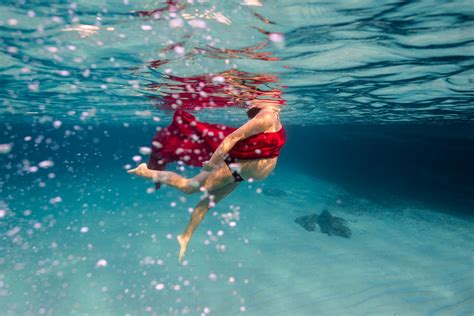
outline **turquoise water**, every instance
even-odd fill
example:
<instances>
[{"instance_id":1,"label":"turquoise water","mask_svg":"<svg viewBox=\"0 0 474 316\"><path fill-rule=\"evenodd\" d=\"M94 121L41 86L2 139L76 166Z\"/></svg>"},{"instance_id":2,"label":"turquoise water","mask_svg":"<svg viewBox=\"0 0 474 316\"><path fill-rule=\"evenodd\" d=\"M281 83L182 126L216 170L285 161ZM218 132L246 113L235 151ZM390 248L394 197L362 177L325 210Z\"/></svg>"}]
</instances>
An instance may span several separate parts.
<instances>
[{"instance_id":1,"label":"turquoise water","mask_svg":"<svg viewBox=\"0 0 474 316\"><path fill-rule=\"evenodd\" d=\"M473 25L474 7L470 1L358 1L344 2L242 1L197 1L161 3L148 1L4 2L0 5L0 117L0 315L465 315L474 313L474 256L473 241L474 189ZM179 263L176 236L181 233L201 195L185 195L167 186L155 192L151 182L128 175L125 170L148 158L142 147L149 147L156 128L168 125L175 108L186 108L203 120L237 126L246 120L241 101L252 97L285 100L281 115L288 138L274 173L263 182L246 182L209 212L193 236L184 262ZM353 235L348 239L305 230L294 221L299 217L319 213L326 209L345 220ZM199 169L176 164L169 168L189 177Z\"/></svg>"}]
</instances>

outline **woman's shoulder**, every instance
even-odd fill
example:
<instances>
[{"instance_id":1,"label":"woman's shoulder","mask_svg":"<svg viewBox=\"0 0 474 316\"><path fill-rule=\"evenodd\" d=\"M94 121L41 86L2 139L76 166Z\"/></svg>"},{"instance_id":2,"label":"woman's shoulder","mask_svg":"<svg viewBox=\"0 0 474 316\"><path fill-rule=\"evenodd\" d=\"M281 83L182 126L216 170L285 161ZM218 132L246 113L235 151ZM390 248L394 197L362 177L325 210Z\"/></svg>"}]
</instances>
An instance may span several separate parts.
<instances>
[{"instance_id":1,"label":"woman's shoulder","mask_svg":"<svg viewBox=\"0 0 474 316\"><path fill-rule=\"evenodd\" d=\"M266 121L266 125L269 127L265 130L265 133L276 132L283 128L283 127L280 121L279 113L269 110L271 111L264 111L263 109L261 114L260 119Z\"/></svg>"}]
</instances>

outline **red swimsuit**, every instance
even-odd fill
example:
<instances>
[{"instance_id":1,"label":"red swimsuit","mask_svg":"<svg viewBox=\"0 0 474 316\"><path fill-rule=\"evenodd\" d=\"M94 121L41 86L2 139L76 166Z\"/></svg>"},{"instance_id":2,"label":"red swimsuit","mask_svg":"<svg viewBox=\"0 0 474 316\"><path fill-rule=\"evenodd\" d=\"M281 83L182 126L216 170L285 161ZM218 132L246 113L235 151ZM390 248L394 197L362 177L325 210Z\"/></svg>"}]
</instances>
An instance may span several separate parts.
<instances>
[{"instance_id":1,"label":"red swimsuit","mask_svg":"<svg viewBox=\"0 0 474 316\"><path fill-rule=\"evenodd\" d=\"M177 110L174 114L171 125L157 132L153 139L152 146L152 152L148 164L148 168L155 170L164 170L167 163L181 161L188 165L201 167L203 162L209 160L214 152L225 137L237 129L220 124L214 124L197 121L195 117L189 113L182 110ZM286 139L284 130L282 127L278 132L260 133L239 141L236 144L229 153L229 157L240 159L264 159L277 157ZM156 187L159 188L159 182Z\"/></svg>"}]
</instances>

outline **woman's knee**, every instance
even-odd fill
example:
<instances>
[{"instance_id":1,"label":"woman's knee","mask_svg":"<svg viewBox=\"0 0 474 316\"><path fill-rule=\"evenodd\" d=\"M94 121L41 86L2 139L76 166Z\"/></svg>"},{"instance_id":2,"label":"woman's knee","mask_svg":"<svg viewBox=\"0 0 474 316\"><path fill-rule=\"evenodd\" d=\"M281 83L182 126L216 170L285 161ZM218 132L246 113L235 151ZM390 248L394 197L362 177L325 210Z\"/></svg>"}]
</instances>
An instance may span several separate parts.
<instances>
[{"instance_id":1,"label":"woman's knee","mask_svg":"<svg viewBox=\"0 0 474 316\"><path fill-rule=\"evenodd\" d=\"M192 179L187 179L185 182L184 186L182 187L182 191L187 194L191 194L200 191L200 184L199 182Z\"/></svg>"}]
</instances>

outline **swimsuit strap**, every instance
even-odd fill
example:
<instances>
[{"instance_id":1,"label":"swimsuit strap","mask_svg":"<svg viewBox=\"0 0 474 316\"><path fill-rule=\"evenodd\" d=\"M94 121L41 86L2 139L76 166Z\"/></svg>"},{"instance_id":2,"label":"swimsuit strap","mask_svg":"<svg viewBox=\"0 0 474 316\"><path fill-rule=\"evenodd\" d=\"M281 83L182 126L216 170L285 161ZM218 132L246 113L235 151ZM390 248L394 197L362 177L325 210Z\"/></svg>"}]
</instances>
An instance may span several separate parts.
<instances>
[{"instance_id":1,"label":"swimsuit strap","mask_svg":"<svg viewBox=\"0 0 474 316\"><path fill-rule=\"evenodd\" d=\"M235 159L229 156L225 158L224 161L229 169L234 179L234 182L241 182L245 180L236 170L232 170L230 167L230 164L235 163Z\"/></svg>"}]
</instances>

